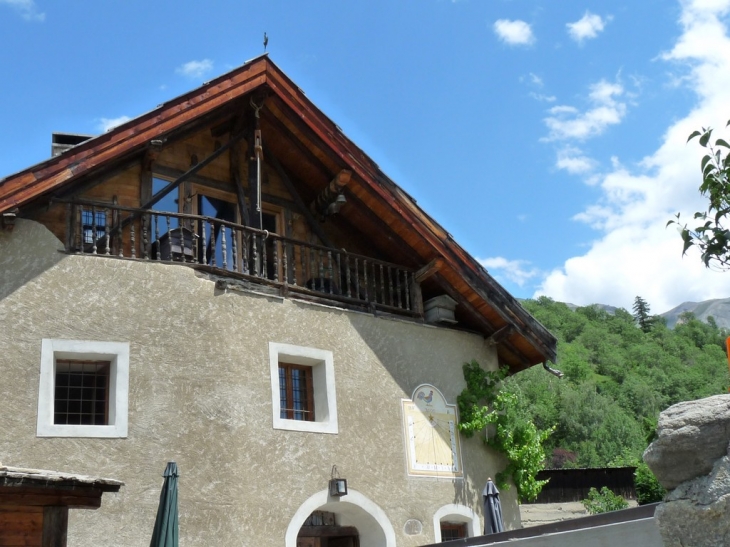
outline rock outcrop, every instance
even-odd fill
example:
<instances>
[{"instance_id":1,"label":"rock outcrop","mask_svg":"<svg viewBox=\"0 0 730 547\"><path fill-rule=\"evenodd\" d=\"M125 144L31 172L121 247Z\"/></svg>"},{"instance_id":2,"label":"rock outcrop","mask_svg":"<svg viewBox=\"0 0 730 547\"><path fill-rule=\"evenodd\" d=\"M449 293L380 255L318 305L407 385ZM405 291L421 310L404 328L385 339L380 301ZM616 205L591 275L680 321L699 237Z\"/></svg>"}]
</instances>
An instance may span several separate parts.
<instances>
[{"instance_id":1,"label":"rock outcrop","mask_svg":"<svg viewBox=\"0 0 730 547\"><path fill-rule=\"evenodd\" d=\"M672 406L660 414L657 431L657 438L647 449L644 454L644 460L662 485L669 490L675 488L684 482L710 473L716 461L726 455L730 438L730 395L719 395L699 400L684 402Z\"/></svg>"},{"instance_id":2,"label":"rock outcrop","mask_svg":"<svg viewBox=\"0 0 730 547\"><path fill-rule=\"evenodd\" d=\"M658 437L644 453L644 459L662 485L670 491L664 503L657 508L655 516L665 547L710 547L730 545L730 395L720 395L696 401L684 402L673 406L661 413L657 432Z\"/></svg>"}]
</instances>

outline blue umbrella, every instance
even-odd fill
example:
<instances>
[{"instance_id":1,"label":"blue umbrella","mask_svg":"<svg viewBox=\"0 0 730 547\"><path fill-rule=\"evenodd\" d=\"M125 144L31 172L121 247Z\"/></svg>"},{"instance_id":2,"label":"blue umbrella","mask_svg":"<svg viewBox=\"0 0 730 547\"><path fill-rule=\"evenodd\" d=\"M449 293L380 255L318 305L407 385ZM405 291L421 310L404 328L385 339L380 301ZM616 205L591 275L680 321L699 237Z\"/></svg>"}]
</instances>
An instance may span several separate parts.
<instances>
[{"instance_id":1,"label":"blue umbrella","mask_svg":"<svg viewBox=\"0 0 730 547\"><path fill-rule=\"evenodd\" d=\"M164 480L152 537L149 547L178 547L179 543L178 532L178 480L179 474L176 462L169 462L163 474Z\"/></svg>"},{"instance_id":2,"label":"blue umbrella","mask_svg":"<svg viewBox=\"0 0 730 547\"><path fill-rule=\"evenodd\" d=\"M499 491L491 478L489 478L482 492L483 497L485 525L484 528L484 535L503 532L504 528L501 505L499 497Z\"/></svg>"}]
</instances>

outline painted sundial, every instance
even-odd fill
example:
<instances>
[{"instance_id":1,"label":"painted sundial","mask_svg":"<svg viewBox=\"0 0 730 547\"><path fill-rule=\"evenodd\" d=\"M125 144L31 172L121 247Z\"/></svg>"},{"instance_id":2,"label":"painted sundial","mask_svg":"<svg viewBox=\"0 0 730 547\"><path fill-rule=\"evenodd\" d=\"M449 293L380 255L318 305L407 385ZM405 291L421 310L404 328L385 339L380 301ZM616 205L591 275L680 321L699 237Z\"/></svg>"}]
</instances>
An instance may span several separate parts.
<instances>
[{"instance_id":1,"label":"painted sundial","mask_svg":"<svg viewBox=\"0 0 730 547\"><path fill-rule=\"evenodd\" d=\"M438 388L428 384L422 384L415 389L411 399L402 399L404 433L406 440L407 466L409 475L428 477L463 477L460 445L457 424L456 405L448 404Z\"/></svg>"}]
</instances>

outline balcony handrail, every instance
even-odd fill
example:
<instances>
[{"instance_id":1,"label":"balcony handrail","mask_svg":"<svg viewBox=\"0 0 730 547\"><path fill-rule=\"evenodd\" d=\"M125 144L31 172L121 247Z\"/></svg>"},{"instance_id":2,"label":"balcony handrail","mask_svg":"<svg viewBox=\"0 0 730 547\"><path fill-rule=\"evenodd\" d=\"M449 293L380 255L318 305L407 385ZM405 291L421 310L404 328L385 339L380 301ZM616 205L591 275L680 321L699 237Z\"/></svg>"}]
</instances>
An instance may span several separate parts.
<instances>
[{"instance_id":1,"label":"balcony handrail","mask_svg":"<svg viewBox=\"0 0 730 547\"><path fill-rule=\"evenodd\" d=\"M391 262L351 252L343 248L328 247L292 238L273 232L227 221L219 218L202 215L196 215L188 213L171 212L151 209L143 209L104 202L80 199L56 199L51 202L118 210L137 214L141 216L148 215L157 215L196 221L206 221L210 223L222 225L232 229L251 232L266 237L273 237L283 242L306 246L313 249L325 252L334 251L350 257L360 259L413 273L415 269ZM112 226L110 230L110 234L119 227Z\"/></svg>"}]
</instances>

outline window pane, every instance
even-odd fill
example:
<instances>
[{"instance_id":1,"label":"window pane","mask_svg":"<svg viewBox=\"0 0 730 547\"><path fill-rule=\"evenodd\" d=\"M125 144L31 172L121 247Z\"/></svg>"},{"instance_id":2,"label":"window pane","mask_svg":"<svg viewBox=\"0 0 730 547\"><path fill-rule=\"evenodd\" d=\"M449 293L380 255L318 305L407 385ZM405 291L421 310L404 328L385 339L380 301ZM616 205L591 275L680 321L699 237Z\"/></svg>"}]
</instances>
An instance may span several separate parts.
<instances>
[{"instance_id":1,"label":"window pane","mask_svg":"<svg viewBox=\"0 0 730 547\"><path fill-rule=\"evenodd\" d=\"M109 362L101 361L89 361L57 360L55 378L56 386L54 390L54 424L107 425Z\"/></svg>"}]
</instances>

